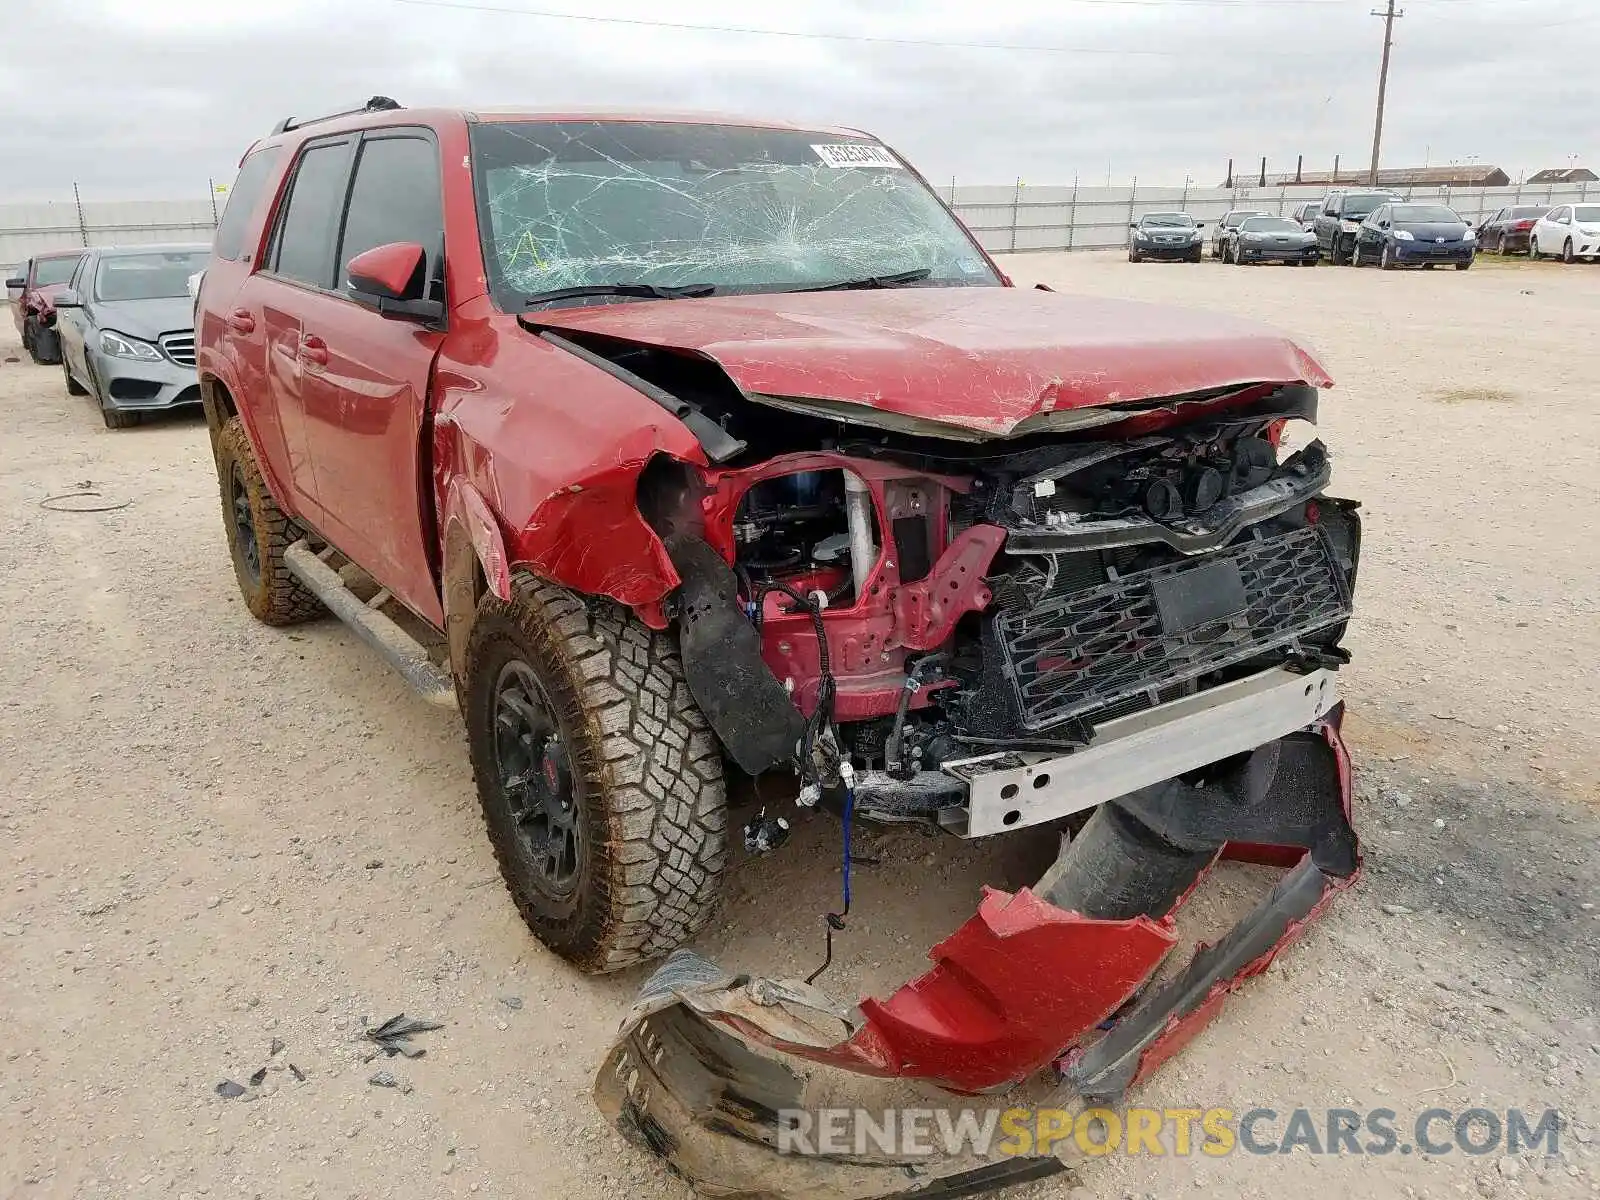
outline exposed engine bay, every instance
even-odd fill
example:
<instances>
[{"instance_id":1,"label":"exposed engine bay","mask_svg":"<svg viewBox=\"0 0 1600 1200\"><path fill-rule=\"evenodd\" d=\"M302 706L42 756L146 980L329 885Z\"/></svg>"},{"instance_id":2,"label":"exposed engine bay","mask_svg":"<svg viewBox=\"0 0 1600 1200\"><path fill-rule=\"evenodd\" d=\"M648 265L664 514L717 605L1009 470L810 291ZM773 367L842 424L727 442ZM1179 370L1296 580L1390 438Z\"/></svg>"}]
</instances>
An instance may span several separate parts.
<instances>
[{"instance_id":1,"label":"exposed engine bay","mask_svg":"<svg viewBox=\"0 0 1600 1200\"><path fill-rule=\"evenodd\" d=\"M733 602L758 639L747 639L789 701L719 713L716 703L701 701L734 758L750 772L796 763L807 805L848 781L857 817L886 822L922 821L971 837L1053 820L1130 791L1306 727L1338 703L1334 672L1347 659L1339 645L1350 610L1361 533L1355 504L1323 496L1332 468L1321 441L1280 452L1286 422L1315 416L1313 388L1284 388L1241 409L1126 438L1080 437L987 452L899 438L842 440L836 449L779 455L751 467L709 471L702 509L704 540L732 570ZM1195 731L1181 752L1151 755L1149 730L1181 716ZM789 722L800 749L783 732L753 730L764 714ZM714 653L727 667L732 645L718 642ZM747 738L767 747L763 753L741 754Z\"/></svg>"}]
</instances>

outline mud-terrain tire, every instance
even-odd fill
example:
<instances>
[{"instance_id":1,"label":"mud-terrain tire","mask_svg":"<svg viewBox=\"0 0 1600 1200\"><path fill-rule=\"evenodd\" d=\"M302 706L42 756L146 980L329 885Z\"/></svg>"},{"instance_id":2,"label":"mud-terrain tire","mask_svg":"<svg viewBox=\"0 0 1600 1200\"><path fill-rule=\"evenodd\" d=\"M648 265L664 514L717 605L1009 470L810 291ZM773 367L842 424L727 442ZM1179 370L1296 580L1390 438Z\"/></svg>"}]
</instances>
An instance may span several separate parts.
<instances>
[{"instance_id":1,"label":"mud-terrain tire","mask_svg":"<svg viewBox=\"0 0 1600 1200\"><path fill-rule=\"evenodd\" d=\"M546 946L587 973L609 972L666 954L696 935L712 915L725 863L726 800L720 747L689 693L674 634L651 630L610 600L584 598L522 572L514 574L509 602L488 594L479 606L467 649L463 697L472 764L488 830L507 888L530 929Z\"/></svg>"},{"instance_id":2,"label":"mud-terrain tire","mask_svg":"<svg viewBox=\"0 0 1600 1200\"><path fill-rule=\"evenodd\" d=\"M1109 803L1100 806L1069 845L1059 875L1048 888L1048 899L1059 907L1097 919L1126 920L1143 914L1157 919L1166 914L1214 859L1218 849L1189 849L1172 844L1125 811Z\"/></svg>"},{"instance_id":3,"label":"mud-terrain tire","mask_svg":"<svg viewBox=\"0 0 1600 1200\"><path fill-rule=\"evenodd\" d=\"M74 378L63 354L61 363L63 372L65 388L69 396L84 396L88 394L88 389L84 387Z\"/></svg>"},{"instance_id":4,"label":"mud-terrain tire","mask_svg":"<svg viewBox=\"0 0 1600 1200\"><path fill-rule=\"evenodd\" d=\"M249 611L261 622L274 626L292 625L316 617L324 611L321 601L289 570L282 557L286 548L305 537L305 532L280 510L263 480L241 419L234 415L223 426L217 439L216 462L224 528L240 591ZM136 416L105 411L108 426L114 416Z\"/></svg>"}]
</instances>

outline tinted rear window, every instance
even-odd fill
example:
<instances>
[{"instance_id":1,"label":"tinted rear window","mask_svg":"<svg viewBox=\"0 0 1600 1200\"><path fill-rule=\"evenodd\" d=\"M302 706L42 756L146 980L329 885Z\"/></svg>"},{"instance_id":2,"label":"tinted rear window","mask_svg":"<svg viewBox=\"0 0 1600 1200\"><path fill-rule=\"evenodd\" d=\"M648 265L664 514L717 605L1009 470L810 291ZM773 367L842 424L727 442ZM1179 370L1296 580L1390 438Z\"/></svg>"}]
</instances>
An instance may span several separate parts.
<instances>
[{"instance_id":1,"label":"tinted rear window","mask_svg":"<svg viewBox=\"0 0 1600 1200\"><path fill-rule=\"evenodd\" d=\"M213 251L220 257L232 261L240 256L251 217L256 210L281 155L281 147L267 147L251 155L244 162L233 185L217 229Z\"/></svg>"},{"instance_id":2,"label":"tinted rear window","mask_svg":"<svg viewBox=\"0 0 1600 1200\"><path fill-rule=\"evenodd\" d=\"M277 236L272 269L284 277L325 289L333 285L334 234L343 208L349 152L348 142L314 145L301 154Z\"/></svg>"}]
</instances>

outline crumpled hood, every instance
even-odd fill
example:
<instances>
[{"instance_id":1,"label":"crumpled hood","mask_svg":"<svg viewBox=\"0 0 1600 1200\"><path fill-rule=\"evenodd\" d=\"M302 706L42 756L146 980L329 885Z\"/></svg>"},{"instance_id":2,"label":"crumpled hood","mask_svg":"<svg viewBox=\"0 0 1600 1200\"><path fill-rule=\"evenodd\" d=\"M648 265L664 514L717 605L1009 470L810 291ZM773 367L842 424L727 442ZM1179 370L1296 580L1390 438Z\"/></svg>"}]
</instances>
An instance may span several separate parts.
<instances>
[{"instance_id":1,"label":"crumpled hood","mask_svg":"<svg viewBox=\"0 0 1600 1200\"><path fill-rule=\"evenodd\" d=\"M906 429L927 422L988 437L1099 423L1070 417L1077 410L1217 392L1258 383L1329 385L1332 381L1313 357L1281 332L1221 314L1123 300L1002 287L913 288L773 294L620 303L529 313L530 324L704 355L716 361L746 394L852 418L851 405L876 411L879 421L860 413L855 419Z\"/></svg>"},{"instance_id":2,"label":"crumpled hood","mask_svg":"<svg viewBox=\"0 0 1600 1200\"><path fill-rule=\"evenodd\" d=\"M162 334L193 329L193 312L192 301L186 297L95 302L94 315L99 326L152 342Z\"/></svg>"},{"instance_id":3,"label":"crumpled hood","mask_svg":"<svg viewBox=\"0 0 1600 1200\"><path fill-rule=\"evenodd\" d=\"M25 290L21 295L22 300L30 305L41 314L53 313L55 300L66 288L66 283L54 284L37 285L29 290Z\"/></svg>"}]
</instances>

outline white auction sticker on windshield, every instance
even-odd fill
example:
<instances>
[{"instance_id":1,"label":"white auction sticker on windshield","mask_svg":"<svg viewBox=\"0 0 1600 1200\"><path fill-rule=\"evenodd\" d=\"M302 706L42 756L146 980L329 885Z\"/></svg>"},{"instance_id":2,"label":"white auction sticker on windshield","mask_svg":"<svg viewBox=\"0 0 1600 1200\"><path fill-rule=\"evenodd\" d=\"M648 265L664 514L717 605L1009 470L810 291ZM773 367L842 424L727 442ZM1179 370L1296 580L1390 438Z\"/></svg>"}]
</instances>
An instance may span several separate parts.
<instances>
[{"instance_id":1,"label":"white auction sticker on windshield","mask_svg":"<svg viewBox=\"0 0 1600 1200\"><path fill-rule=\"evenodd\" d=\"M902 165L885 146L877 144L813 144L811 148L816 152L824 164L832 168L877 167L904 169Z\"/></svg>"}]
</instances>

